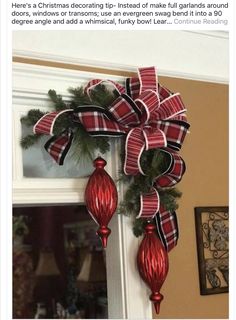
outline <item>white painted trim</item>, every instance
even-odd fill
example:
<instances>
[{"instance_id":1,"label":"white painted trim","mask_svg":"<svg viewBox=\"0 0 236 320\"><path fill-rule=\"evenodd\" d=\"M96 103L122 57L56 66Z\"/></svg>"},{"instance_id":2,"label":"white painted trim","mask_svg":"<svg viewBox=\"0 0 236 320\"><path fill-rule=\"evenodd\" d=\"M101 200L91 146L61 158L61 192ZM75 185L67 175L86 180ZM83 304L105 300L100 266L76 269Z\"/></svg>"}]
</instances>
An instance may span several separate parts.
<instances>
[{"instance_id":1,"label":"white painted trim","mask_svg":"<svg viewBox=\"0 0 236 320\"><path fill-rule=\"evenodd\" d=\"M103 61L99 61L93 60L94 61L83 59L75 59L75 58L49 54L23 50L13 50L13 56L26 58L33 59L43 60L62 63L67 63L79 65L84 66L90 66L107 69L133 72L137 72L138 66L134 66L123 64L112 63L108 63ZM178 71L172 71L160 68L158 68L158 75L161 76L176 78L192 80L199 81L217 83L224 84L228 84L229 80L228 78L224 77L208 75L199 74L182 72ZM202 35L210 35L208 33ZM55 67L51 69L56 69Z\"/></svg>"},{"instance_id":2,"label":"white painted trim","mask_svg":"<svg viewBox=\"0 0 236 320\"><path fill-rule=\"evenodd\" d=\"M227 31L213 31L207 30L209 31L201 30L195 30L197 31L191 30L192 31L188 30L183 30L183 32L194 33L192 34L197 34L208 37L212 37L220 39L229 39L229 32Z\"/></svg>"},{"instance_id":3,"label":"white painted trim","mask_svg":"<svg viewBox=\"0 0 236 320\"><path fill-rule=\"evenodd\" d=\"M81 71L56 68L28 64L18 63L13 63L13 99L18 100L19 104L25 99L37 102L42 104L42 102L49 101L47 93L49 89L53 89L57 90L62 95L64 99L68 100L71 96L67 90L70 87L75 87L86 84L93 76L92 72L87 72ZM104 80L108 79L113 80L120 83L123 82L124 84L124 77L102 74L96 73L95 77L100 78ZM31 87L26 86L30 82Z\"/></svg>"},{"instance_id":4,"label":"white painted trim","mask_svg":"<svg viewBox=\"0 0 236 320\"><path fill-rule=\"evenodd\" d=\"M25 181L19 181L13 182L13 204L34 204L45 203L50 204L61 203L77 203L79 204L84 203L83 193L86 185L87 180L82 180L80 179L78 188L73 186L73 180L64 182L63 184L61 180L56 181L52 181L48 179L39 180L35 179L25 179Z\"/></svg>"},{"instance_id":5,"label":"white painted trim","mask_svg":"<svg viewBox=\"0 0 236 320\"><path fill-rule=\"evenodd\" d=\"M52 88L59 89L60 95L70 81L71 86L83 84L87 78L92 78L99 75L68 70L62 72L57 70L55 75L55 71L50 68L28 65L14 65L13 66L13 181L13 202L16 206L42 204L84 203L84 191L87 180L86 178L70 179L45 179L23 178L22 152L19 141L21 131L20 116L33 107L39 108L43 110L48 108L47 88ZM139 240L133 236L130 218L116 215L112 220L110 225L112 232L108 242L107 253L108 304L109 314L109 319L152 319L152 311L151 304L148 297L148 290L140 278L136 266L136 256ZM119 154L119 144L114 144L111 151L107 156L107 163L106 170L112 175L113 179L117 180L120 165ZM123 186L118 183L118 193L121 200L123 193ZM123 77L116 77L108 76L112 79L122 81ZM64 90L65 98L69 98L69 96ZM101 76L106 79L106 74Z\"/></svg>"},{"instance_id":6,"label":"white painted trim","mask_svg":"<svg viewBox=\"0 0 236 320\"><path fill-rule=\"evenodd\" d=\"M125 295L124 300L124 306L126 315L125 318L128 319L152 319L152 305L149 299L150 291L140 277L138 271L136 261L137 257L136 257L141 238L134 237L132 230L132 222L130 218L123 215L121 215L118 217L120 224L119 223L120 230L119 228L120 239L123 239L120 243L120 253L122 261L122 267L123 283ZM118 172L120 171L121 167L119 159L119 152L120 146L118 142L114 147L114 152L111 153L116 156L112 159L112 163L114 160L115 169L118 179ZM125 190L125 186L121 183L118 184L118 189L120 200L122 200L124 195Z\"/></svg>"}]
</instances>

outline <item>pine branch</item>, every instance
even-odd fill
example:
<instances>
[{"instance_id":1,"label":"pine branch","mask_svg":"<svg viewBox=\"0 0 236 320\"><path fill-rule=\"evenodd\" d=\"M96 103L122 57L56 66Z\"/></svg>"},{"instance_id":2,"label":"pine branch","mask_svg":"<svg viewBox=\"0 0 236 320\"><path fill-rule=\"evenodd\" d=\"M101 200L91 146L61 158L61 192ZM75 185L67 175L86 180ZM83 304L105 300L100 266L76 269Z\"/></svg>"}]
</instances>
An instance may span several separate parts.
<instances>
[{"instance_id":1,"label":"pine branch","mask_svg":"<svg viewBox=\"0 0 236 320\"><path fill-rule=\"evenodd\" d=\"M108 151L109 151L110 147L109 140L107 137L96 137L96 138L89 135L82 125L79 124L76 129L72 146L72 155L76 160L78 162L82 161L84 162L89 161L93 161L95 157L96 152L99 152L103 154Z\"/></svg>"},{"instance_id":2,"label":"pine branch","mask_svg":"<svg viewBox=\"0 0 236 320\"><path fill-rule=\"evenodd\" d=\"M101 153L104 154L110 150L110 147L109 138L105 137L94 137L92 138L93 140L97 150Z\"/></svg>"},{"instance_id":3,"label":"pine branch","mask_svg":"<svg viewBox=\"0 0 236 320\"><path fill-rule=\"evenodd\" d=\"M56 121L53 128L53 133L54 135L58 135L65 130L70 129L68 128L72 129L78 126L74 123L70 114L65 113L65 114L60 115Z\"/></svg>"},{"instance_id":4,"label":"pine branch","mask_svg":"<svg viewBox=\"0 0 236 320\"><path fill-rule=\"evenodd\" d=\"M178 207L177 199L181 197L182 193L180 192L175 188L173 188L169 189L159 190L160 200L162 204L165 208L167 210L171 211L175 211Z\"/></svg>"},{"instance_id":5,"label":"pine branch","mask_svg":"<svg viewBox=\"0 0 236 320\"><path fill-rule=\"evenodd\" d=\"M72 101L72 106L74 109L78 106L89 105L91 105L91 101L87 94L84 93L84 89L81 85L81 87L75 88L70 87L68 90L69 93L73 96Z\"/></svg>"},{"instance_id":6,"label":"pine branch","mask_svg":"<svg viewBox=\"0 0 236 320\"><path fill-rule=\"evenodd\" d=\"M33 134L34 135L28 135L24 137L21 139L20 144L23 149L27 149L34 145L36 143L41 139L42 135L38 135L37 133L37 135Z\"/></svg>"},{"instance_id":7,"label":"pine branch","mask_svg":"<svg viewBox=\"0 0 236 320\"><path fill-rule=\"evenodd\" d=\"M119 180L127 184L127 190L122 201L119 206L118 213L132 216L133 220L133 231L136 236L143 234L144 228L146 223L145 219L135 219L140 209L140 195L149 193L153 186L155 179L166 171L169 166L171 158L169 154L160 149L151 149L153 150L144 151L141 156L140 163L145 175L127 176L121 173ZM98 152L103 154L109 150L110 146L108 137L94 137L89 134L82 125L74 122L73 117L69 114L65 114L58 118L54 126L54 134L58 134L67 129L71 129L74 133L73 143L71 149L73 157L79 162L93 161ZM90 90L90 96L88 96L83 87L73 88L67 89L72 96L69 106L76 111L76 107L84 105L96 105L108 109L119 95L116 90L112 91L105 86L101 84ZM177 209L178 205L177 201L181 194L176 188L158 188L161 204L168 210L173 211ZM45 113L36 109L29 111L27 115L21 119L22 124L29 126L34 125ZM62 96L57 94L55 90L49 90L48 94L53 104L54 109L58 111L63 110L68 107L63 100ZM21 139L21 144L22 148L27 149L39 140L43 136L31 134ZM124 164L125 154L125 146L124 148L125 139L122 139L121 154L121 160Z\"/></svg>"},{"instance_id":8,"label":"pine branch","mask_svg":"<svg viewBox=\"0 0 236 320\"><path fill-rule=\"evenodd\" d=\"M91 105L91 104L106 108L108 108L114 101L117 97L117 94L114 90L113 92L107 89L106 86L102 85L98 85L90 91L90 97L84 92L84 88L82 87L74 88L70 88L68 89L69 93L73 96L72 102L72 106L74 109L78 106L87 105Z\"/></svg>"},{"instance_id":9,"label":"pine branch","mask_svg":"<svg viewBox=\"0 0 236 320\"><path fill-rule=\"evenodd\" d=\"M135 176L130 179L127 179L124 174L120 177L122 181L129 181L129 185L126 192L124 196L124 200L120 204L119 209L119 213L122 213L126 215L131 215L134 219L133 222L133 232L135 236L140 236L144 231L145 223L145 219L137 219L133 217L137 216L140 209L140 195L150 192L150 191L153 186L153 182L157 176L165 172L169 165L170 158L168 154L158 149L143 152L141 159L141 166L146 175L139 175ZM178 208L177 199L181 197L181 193L175 188L164 188L166 189L159 188L160 202L165 208L165 209L173 212Z\"/></svg>"},{"instance_id":10,"label":"pine branch","mask_svg":"<svg viewBox=\"0 0 236 320\"><path fill-rule=\"evenodd\" d=\"M141 236L144 233L144 229L147 223L146 220L142 219L134 219L133 224L133 234L137 237Z\"/></svg>"},{"instance_id":11,"label":"pine branch","mask_svg":"<svg viewBox=\"0 0 236 320\"><path fill-rule=\"evenodd\" d=\"M107 89L105 85L100 84L93 89L90 94L91 96L92 101L93 101L98 105L102 107L107 108L116 100L117 96L115 91L113 91L113 92Z\"/></svg>"},{"instance_id":12,"label":"pine branch","mask_svg":"<svg viewBox=\"0 0 236 320\"><path fill-rule=\"evenodd\" d=\"M26 116L22 117L21 119L21 123L26 126L28 127L31 126L35 125L35 124L42 116L46 114L46 112L43 112L38 109L32 109L31 111L30 109Z\"/></svg>"},{"instance_id":13,"label":"pine branch","mask_svg":"<svg viewBox=\"0 0 236 320\"><path fill-rule=\"evenodd\" d=\"M49 90L48 93L49 97L54 104L53 107L58 111L63 110L67 108L66 104L63 100L61 95L57 95L56 91L54 90Z\"/></svg>"}]
</instances>

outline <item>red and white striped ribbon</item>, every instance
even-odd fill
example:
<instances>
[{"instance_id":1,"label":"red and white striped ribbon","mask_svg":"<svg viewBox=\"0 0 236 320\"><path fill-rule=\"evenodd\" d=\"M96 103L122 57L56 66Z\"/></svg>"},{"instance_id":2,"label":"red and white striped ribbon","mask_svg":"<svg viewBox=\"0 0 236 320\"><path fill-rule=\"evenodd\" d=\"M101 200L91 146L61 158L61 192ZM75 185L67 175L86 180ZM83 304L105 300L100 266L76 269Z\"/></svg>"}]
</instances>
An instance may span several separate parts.
<instances>
[{"instance_id":1,"label":"red and white striped ribbon","mask_svg":"<svg viewBox=\"0 0 236 320\"><path fill-rule=\"evenodd\" d=\"M90 81L89 81L84 90L86 92L89 97L90 95L90 91L94 89L97 86L101 84L106 83L110 84L117 90L119 94L122 94L126 92L126 91L125 87L116 82L111 80L94 79Z\"/></svg>"},{"instance_id":2,"label":"red and white striped ribbon","mask_svg":"<svg viewBox=\"0 0 236 320\"><path fill-rule=\"evenodd\" d=\"M49 113L48 113L41 117L36 123L33 128L33 132L36 134L40 134L53 135L53 131L54 125L58 117L65 113L71 113L74 111L71 109L65 109L61 111L57 111Z\"/></svg>"},{"instance_id":3,"label":"red and white striped ribbon","mask_svg":"<svg viewBox=\"0 0 236 320\"><path fill-rule=\"evenodd\" d=\"M189 127L185 114L186 110L179 94L174 94L164 87L158 84L157 75L155 66L148 68L140 68L138 71L138 77L129 78L126 82L126 88L116 82L109 80L94 79L90 81L85 88L85 92L90 96L92 90L102 83L107 83L112 85L120 95L107 110L97 106L79 106L74 110L68 109L57 112L53 112L45 115L38 121L34 127L34 132L40 134L46 134L53 135L54 122L64 113L72 114L73 121L82 124L89 133L96 136L103 135L118 135L127 134L126 140L124 170L125 174L130 175L145 174L141 168L140 159L143 151L158 148L160 148L170 156L168 169L161 175L155 179L153 188L146 194L140 195L140 211L137 217L148 218L153 218L156 214L159 232L168 251L177 243L177 221L174 214L164 210L162 206L160 208L160 199L157 188L171 187L180 181L185 170L185 165L183 159L176 153L181 147ZM73 137L72 133L64 131L59 137L53 137L47 142L45 146L57 163L62 165L65 156L70 146Z\"/></svg>"},{"instance_id":4,"label":"red and white striped ribbon","mask_svg":"<svg viewBox=\"0 0 236 320\"><path fill-rule=\"evenodd\" d=\"M172 187L181 181L183 175L184 175L186 168L184 160L176 153L172 151L162 150L164 152L168 154L170 158L169 165L168 169L155 179L155 185L160 188L171 187Z\"/></svg>"},{"instance_id":5,"label":"red and white striped ribbon","mask_svg":"<svg viewBox=\"0 0 236 320\"><path fill-rule=\"evenodd\" d=\"M178 239L179 235L178 225L176 213L175 211L170 212L172 211L165 210L165 209L161 204L160 206L159 213L155 216L155 220L159 237L167 251L168 252L176 246L177 244Z\"/></svg>"},{"instance_id":6,"label":"red and white striped ribbon","mask_svg":"<svg viewBox=\"0 0 236 320\"><path fill-rule=\"evenodd\" d=\"M141 94L147 90L150 90L157 91L158 86L158 82L156 69L153 65L152 67L148 67L140 68L138 69L138 73L140 84L140 90L139 94Z\"/></svg>"},{"instance_id":7,"label":"red and white striped ribbon","mask_svg":"<svg viewBox=\"0 0 236 320\"><path fill-rule=\"evenodd\" d=\"M136 218L145 218L150 219L154 218L157 213L158 213L160 206L160 198L158 193L156 189L154 188L152 188L150 192L146 194L141 194L140 197L140 209L139 213Z\"/></svg>"}]
</instances>

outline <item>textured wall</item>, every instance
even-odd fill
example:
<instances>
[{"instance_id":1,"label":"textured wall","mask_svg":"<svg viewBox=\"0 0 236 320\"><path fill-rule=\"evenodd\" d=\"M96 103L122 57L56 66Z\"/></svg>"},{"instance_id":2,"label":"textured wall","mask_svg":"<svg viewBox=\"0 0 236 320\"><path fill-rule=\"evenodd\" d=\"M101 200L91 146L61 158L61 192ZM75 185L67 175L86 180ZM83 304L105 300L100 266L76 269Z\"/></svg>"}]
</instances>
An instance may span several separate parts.
<instances>
[{"instance_id":1,"label":"textured wall","mask_svg":"<svg viewBox=\"0 0 236 320\"><path fill-rule=\"evenodd\" d=\"M188 120L191 124L190 133L186 138L181 153L187 165L187 170L181 182L177 186L183 193L178 211L178 217L180 233L180 237L178 245L169 255L170 263L170 270L166 281L161 291L165 297L162 303L161 310L158 318L228 318L228 293L204 296L200 296L199 289L197 254L195 233L194 210L194 206L223 206L228 205L228 86L203 82L184 80L169 78L160 78L160 82L174 92L180 92L187 109Z\"/></svg>"}]
</instances>

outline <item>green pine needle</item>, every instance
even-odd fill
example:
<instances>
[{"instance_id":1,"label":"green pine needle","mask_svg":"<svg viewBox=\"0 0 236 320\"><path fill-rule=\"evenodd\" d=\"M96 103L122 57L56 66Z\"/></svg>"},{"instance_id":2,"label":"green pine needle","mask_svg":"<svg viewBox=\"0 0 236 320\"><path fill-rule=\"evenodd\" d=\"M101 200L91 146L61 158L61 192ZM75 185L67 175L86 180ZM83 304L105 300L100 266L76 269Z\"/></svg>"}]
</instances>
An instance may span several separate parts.
<instances>
[{"instance_id":1,"label":"green pine needle","mask_svg":"<svg viewBox=\"0 0 236 320\"><path fill-rule=\"evenodd\" d=\"M36 143L41 139L42 135L37 135L31 134L33 135L28 135L22 138L20 142L20 144L23 149L27 149L34 145Z\"/></svg>"},{"instance_id":2,"label":"green pine needle","mask_svg":"<svg viewBox=\"0 0 236 320\"><path fill-rule=\"evenodd\" d=\"M72 107L75 108L78 106L89 105L91 105L91 101L89 97L84 93L84 89L83 87L79 87L77 88L69 88L68 91L73 97L72 100Z\"/></svg>"},{"instance_id":3,"label":"green pine needle","mask_svg":"<svg viewBox=\"0 0 236 320\"><path fill-rule=\"evenodd\" d=\"M105 86L101 84L101 85L96 86L91 92L91 99L96 102L96 104L105 108L109 107L115 100L117 97L115 91L112 92L107 89L106 86Z\"/></svg>"},{"instance_id":4,"label":"green pine needle","mask_svg":"<svg viewBox=\"0 0 236 320\"><path fill-rule=\"evenodd\" d=\"M87 133L83 126L79 124L74 134L73 142L72 147L72 156L78 163L82 161L82 162L86 163L88 160L89 162L94 160L95 156L98 152L103 154L109 151L110 147L109 140L107 137L93 137Z\"/></svg>"},{"instance_id":5,"label":"green pine needle","mask_svg":"<svg viewBox=\"0 0 236 320\"><path fill-rule=\"evenodd\" d=\"M66 104L63 100L61 95L57 95L56 91L54 90L49 90L48 93L49 97L54 104L53 108L54 107L57 111L63 110L67 108Z\"/></svg>"},{"instance_id":6,"label":"green pine needle","mask_svg":"<svg viewBox=\"0 0 236 320\"><path fill-rule=\"evenodd\" d=\"M144 233L144 229L147 223L146 220L142 219L134 219L133 224L133 234L137 237L141 236Z\"/></svg>"},{"instance_id":7,"label":"green pine needle","mask_svg":"<svg viewBox=\"0 0 236 320\"><path fill-rule=\"evenodd\" d=\"M31 126L35 125L35 124L42 116L46 114L46 112L43 112L38 109L33 109L29 111L26 116L22 117L21 119L21 123L26 126L28 127Z\"/></svg>"},{"instance_id":8,"label":"green pine needle","mask_svg":"<svg viewBox=\"0 0 236 320\"><path fill-rule=\"evenodd\" d=\"M141 166L146 175L127 176L123 173L120 173L119 181L127 184L127 188L123 200L120 204L118 209L118 213L131 216L133 220L133 232L135 236L139 236L143 234L146 221L145 219L135 219L140 209L140 194L149 193L156 178L166 171L171 160L169 154L159 149L154 149L143 152L140 160ZM67 114L60 116L55 123L53 134L57 135L66 130L70 129L74 132L73 142L71 148L71 153L76 162L92 162L98 153L104 154L110 150L110 143L108 137L96 137L89 135L82 125L74 122L72 114ZM109 108L119 95L116 91L112 91L105 86L101 84L90 91L90 96L87 95L83 87L69 88L68 90L72 97L69 103L69 108L73 108L75 112L78 106L89 105L96 105L105 108ZM173 212L178 208L177 200L181 197L181 193L175 188L158 188L161 203L164 208ZM34 125L45 113L37 109L29 110L27 115L21 118L22 124L29 127ZM59 111L68 108L68 104L64 102L62 96L57 94L55 90L49 90L48 95L53 104L53 109ZM21 138L21 144L22 148L26 149L36 144L43 135L37 135L31 134ZM124 163L125 155L125 138L121 140L121 162Z\"/></svg>"}]
</instances>

